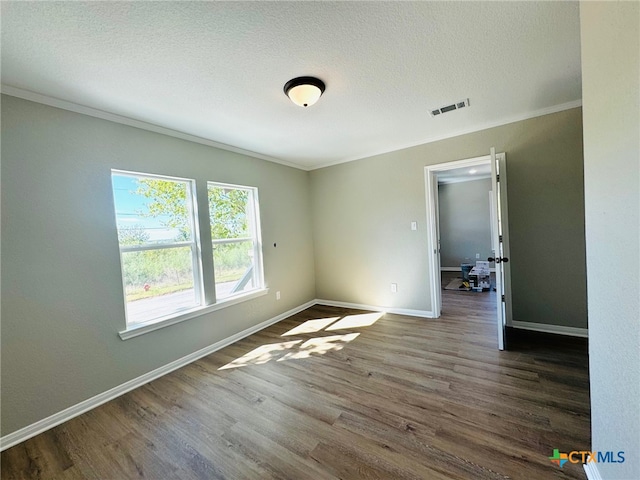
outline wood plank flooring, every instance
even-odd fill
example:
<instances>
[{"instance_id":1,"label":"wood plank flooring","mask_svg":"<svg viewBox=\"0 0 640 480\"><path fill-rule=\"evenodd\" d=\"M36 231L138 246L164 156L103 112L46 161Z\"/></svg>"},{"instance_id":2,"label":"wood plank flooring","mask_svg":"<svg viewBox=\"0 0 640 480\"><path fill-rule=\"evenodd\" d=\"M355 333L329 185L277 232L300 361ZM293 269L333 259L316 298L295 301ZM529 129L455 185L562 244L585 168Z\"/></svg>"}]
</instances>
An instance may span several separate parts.
<instances>
[{"instance_id":1,"label":"wood plank flooring","mask_svg":"<svg viewBox=\"0 0 640 480\"><path fill-rule=\"evenodd\" d=\"M590 449L590 422L586 343L560 340L548 343L547 337L519 335L511 351L497 352L493 310L495 293L443 292L443 317L433 320L386 314L376 320L376 314L339 308L316 306L1 453L2 479L362 479L585 479L581 466L566 463L561 470L547 459L553 452Z\"/></svg>"}]
</instances>

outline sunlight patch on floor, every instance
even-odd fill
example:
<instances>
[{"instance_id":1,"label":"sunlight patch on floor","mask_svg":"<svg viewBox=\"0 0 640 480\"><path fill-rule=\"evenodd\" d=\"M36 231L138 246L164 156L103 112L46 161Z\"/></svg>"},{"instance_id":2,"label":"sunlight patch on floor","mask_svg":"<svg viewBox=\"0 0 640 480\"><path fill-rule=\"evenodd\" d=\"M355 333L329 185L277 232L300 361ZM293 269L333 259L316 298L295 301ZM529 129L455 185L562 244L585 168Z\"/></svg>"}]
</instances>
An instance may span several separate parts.
<instances>
[{"instance_id":1,"label":"sunlight patch on floor","mask_svg":"<svg viewBox=\"0 0 640 480\"><path fill-rule=\"evenodd\" d=\"M353 334L338 335L314 338L307 341L298 347L298 351L289 352L277 360L279 362L294 359L300 359L307 358L313 355L322 355L331 351L338 351L343 349L346 343L350 342L360 335L360 333L351 333Z\"/></svg>"},{"instance_id":2,"label":"sunlight patch on floor","mask_svg":"<svg viewBox=\"0 0 640 480\"><path fill-rule=\"evenodd\" d=\"M273 360L282 361L306 358L323 355L329 352L342 350L346 344L358 337L361 333L348 333L340 335L332 335L313 338L305 341L301 340L294 340L271 344L263 345L249 352L218 369L222 370L236 368L251 365L258 365L265 364ZM330 331L367 327L373 325L386 313L384 312L369 313L349 315L342 317L329 317L308 320L284 333L282 337L320 332L321 330Z\"/></svg>"},{"instance_id":3,"label":"sunlight patch on floor","mask_svg":"<svg viewBox=\"0 0 640 480\"><path fill-rule=\"evenodd\" d=\"M289 336L307 333L314 333L319 331L323 329L335 321L340 319L340 317L330 317L328 318L316 319L307 321L302 324L297 326L281 335L283 336Z\"/></svg>"},{"instance_id":4,"label":"sunlight patch on floor","mask_svg":"<svg viewBox=\"0 0 640 480\"><path fill-rule=\"evenodd\" d=\"M222 370L241 367L249 365L255 365L264 364L268 362L272 359L280 356L285 351L290 349L301 342L303 340L295 340L293 341L276 343L263 345L234 360L228 364L221 367L217 370Z\"/></svg>"},{"instance_id":5,"label":"sunlight patch on floor","mask_svg":"<svg viewBox=\"0 0 640 480\"><path fill-rule=\"evenodd\" d=\"M374 312L376 313L371 313L351 315L346 316L339 321L328 327L326 331L342 330L346 329L364 327L373 325L377 321L384 315L384 312Z\"/></svg>"}]
</instances>

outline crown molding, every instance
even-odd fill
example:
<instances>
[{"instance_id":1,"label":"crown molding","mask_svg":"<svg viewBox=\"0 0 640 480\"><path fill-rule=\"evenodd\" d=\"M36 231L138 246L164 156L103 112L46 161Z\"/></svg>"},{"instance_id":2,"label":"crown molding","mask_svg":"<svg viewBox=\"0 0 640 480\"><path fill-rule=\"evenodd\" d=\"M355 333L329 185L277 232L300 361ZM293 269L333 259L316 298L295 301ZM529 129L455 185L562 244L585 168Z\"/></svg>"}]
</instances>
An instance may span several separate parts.
<instances>
[{"instance_id":1,"label":"crown molding","mask_svg":"<svg viewBox=\"0 0 640 480\"><path fill-rule=\"evenodd\" d=\"M419 141L394 147L393 149L379 152L371 152L365 155L330 162L316 165L307 169L314 170L351 162L402 150L447 139L509 124L563 111L568 110L582 106L582 99L577 100L541 109L534 111L508 117L495 121L483 123L469 128L431 137L428 137Z\"/></svg>"},{"instance_id":2,"label":"crown molding","mask_svg":"<svg viewBox=\"0 0 640 480\"><path fill-rule=\"evenodd\" d=\"M65 100L2 84L0 88L0 93L46 105L81 114L165 135L200 144L236 153L302 170L309 170L297 164L259 153L189 134L180 131L97 109Z\"/></svg>"},{"instance_id":3,"label":"crown molding","mask_svg":"<svg viewBox=\"0 0 640 480\"><path fill-rule=\"evenodd\" d=\"M70 111L166 135L263 160L306 171L310 171L364 159L455 137L476 132L575 108L582 106L581 99L509 117L496 121L484 123L468 128L441 135L426 138L419 141L397 146L389 150L379 151L335 161L305 166L252 151L189 134L176 130L97 109L72 102L26 90L2 84L0 88L0 93Z\"/></svg>"}]
</instances>

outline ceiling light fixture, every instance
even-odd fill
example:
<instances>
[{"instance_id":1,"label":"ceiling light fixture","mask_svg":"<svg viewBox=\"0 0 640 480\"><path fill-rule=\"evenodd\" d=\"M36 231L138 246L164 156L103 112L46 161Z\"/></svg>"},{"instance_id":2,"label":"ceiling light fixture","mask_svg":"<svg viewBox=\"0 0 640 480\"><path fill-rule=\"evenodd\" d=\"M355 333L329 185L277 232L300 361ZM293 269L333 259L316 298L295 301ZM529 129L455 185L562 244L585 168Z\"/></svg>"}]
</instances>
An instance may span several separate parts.
<instances>
[{"instance_id":1,"label":"ceiling light fixture","mask_svg":"<svg viewBox=\"0 0 640 480\"><path fill-rule=\"evenodd\" d=\"M297 77L287 82L284 86L284 93L290 98L292 102L299 106L306 107L315 104L323 93L325 89L325 85L323 81L317 78L307 76L305 77Z\"/></svg>"},{"instance_id":2,"label":"ceiling light fixture","mask_svg":"<svg viewBox=\"0 0 640 480\"><path fill-rule=\"evenodd\" d=\"M472 169L468 172L471 174L473 174L477 173L477 170L476 169Z\"/></svg>"}]
</instances>

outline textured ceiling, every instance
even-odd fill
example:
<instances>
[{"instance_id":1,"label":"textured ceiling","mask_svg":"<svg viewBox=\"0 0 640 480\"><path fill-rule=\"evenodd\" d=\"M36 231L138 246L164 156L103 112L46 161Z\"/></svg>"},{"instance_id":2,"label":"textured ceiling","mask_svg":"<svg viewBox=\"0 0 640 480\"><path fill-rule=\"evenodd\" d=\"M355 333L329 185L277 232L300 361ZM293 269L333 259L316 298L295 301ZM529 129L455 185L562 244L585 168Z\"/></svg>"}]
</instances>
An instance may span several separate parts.
<instances>
[{"instance_id":1,"label":"textured ceiling","mask_svg":"<svg viewBox=\"0 0 640 480\"><path fill-rule=\"evenodd\" d=\"M143 121L309 168L361 158L563 108L581 100L579 9L578 2L114 2L2 2L2 84ZM328 85L325 93L317 104L304 110L290 102L281 91L286 80L303 75L316 75ZM428 111L469 97L470 107L433 118Z\"/></svg>"}]
</instances>

